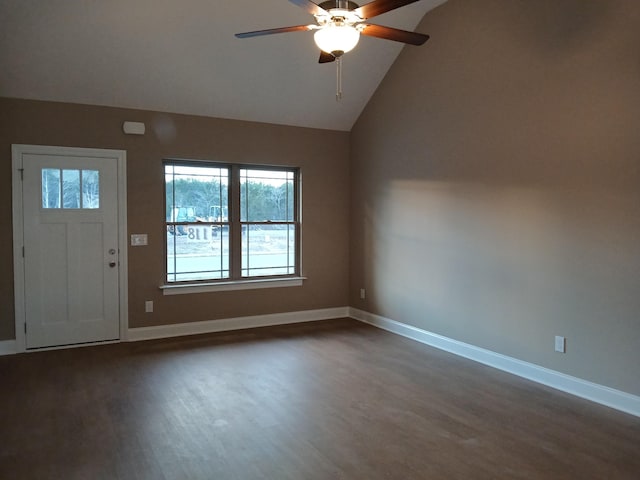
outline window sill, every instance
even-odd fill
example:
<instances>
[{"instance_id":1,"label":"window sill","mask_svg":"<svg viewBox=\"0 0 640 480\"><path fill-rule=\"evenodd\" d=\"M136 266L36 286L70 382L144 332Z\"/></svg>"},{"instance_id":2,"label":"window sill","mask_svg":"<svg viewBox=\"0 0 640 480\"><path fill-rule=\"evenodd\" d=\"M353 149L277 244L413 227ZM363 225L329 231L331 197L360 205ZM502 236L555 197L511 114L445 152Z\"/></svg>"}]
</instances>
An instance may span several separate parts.
<instances>
[{"instance_id":1,"label":"window sill","mask_svg":"<svg viewBox=\"0 0 640 480\"><path fill-rule=\"evenodd\" d=\"M210 283L165 284L160 287L164 295L174 295L229 291L258 289L267 288L277 288L301 286L306 277L288 277L286 278L252 279L248 280L230 281Z\"/></svg>"}]
</instances>

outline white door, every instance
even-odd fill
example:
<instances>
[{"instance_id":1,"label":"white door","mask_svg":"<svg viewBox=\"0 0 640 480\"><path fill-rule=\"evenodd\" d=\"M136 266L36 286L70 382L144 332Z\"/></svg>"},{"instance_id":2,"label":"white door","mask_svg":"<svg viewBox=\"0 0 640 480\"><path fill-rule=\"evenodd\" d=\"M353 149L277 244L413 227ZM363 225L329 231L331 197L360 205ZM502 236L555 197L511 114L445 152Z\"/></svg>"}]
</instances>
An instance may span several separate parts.
<instances>
[{"instance_id":1,"label":"white door","mask_svg":"<svg viewBox=\"0 0 640 480\"><path fill-rule=\"evenodd\" d=\"M120 338L119 294L118 215L118 160L113 157L94 157L85 155L23 152L21 156L22 164L22 201L23 211L25 348L35 348L113 340Z\"/></svg>"}]
</instances>

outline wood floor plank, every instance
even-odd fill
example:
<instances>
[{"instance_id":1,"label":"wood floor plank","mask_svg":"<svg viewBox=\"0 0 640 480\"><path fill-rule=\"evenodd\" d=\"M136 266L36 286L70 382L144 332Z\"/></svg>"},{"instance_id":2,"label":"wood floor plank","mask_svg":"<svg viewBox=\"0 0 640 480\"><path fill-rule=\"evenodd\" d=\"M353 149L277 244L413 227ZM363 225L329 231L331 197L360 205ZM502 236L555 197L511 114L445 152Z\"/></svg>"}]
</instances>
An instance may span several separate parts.
<instances>
[{"instance_id":1,"label":"wood floor plank","mask_svg":"<svg viewBox=\"0 0 640 480\"><path fill-rule=\"evenodd\" d=\"M0 358L0 479L219 479L224 480L427 479L640 479L640 419L563 393L350 320L346 319L210 335L15 355Z\"/></svg>"}]
</instances>

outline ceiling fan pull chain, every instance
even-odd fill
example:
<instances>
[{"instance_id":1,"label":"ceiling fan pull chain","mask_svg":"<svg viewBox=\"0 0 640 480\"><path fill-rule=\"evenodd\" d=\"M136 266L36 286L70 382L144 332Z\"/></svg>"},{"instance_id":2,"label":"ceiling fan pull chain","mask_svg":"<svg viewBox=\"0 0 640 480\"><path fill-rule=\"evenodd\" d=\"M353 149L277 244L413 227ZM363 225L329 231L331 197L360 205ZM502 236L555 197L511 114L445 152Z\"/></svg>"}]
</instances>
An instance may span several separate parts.
<instances>
[{"instance_id":1,"label":"ceiling fan pull chain","mask_svg":"<svg viewBox=\"0 0 640 480\"><path fill-rule=\"evenodd\" d=\"M342 100L342 57L338 57L336 60L336 101L338 102Z\"/></svg>"}]
</instances>

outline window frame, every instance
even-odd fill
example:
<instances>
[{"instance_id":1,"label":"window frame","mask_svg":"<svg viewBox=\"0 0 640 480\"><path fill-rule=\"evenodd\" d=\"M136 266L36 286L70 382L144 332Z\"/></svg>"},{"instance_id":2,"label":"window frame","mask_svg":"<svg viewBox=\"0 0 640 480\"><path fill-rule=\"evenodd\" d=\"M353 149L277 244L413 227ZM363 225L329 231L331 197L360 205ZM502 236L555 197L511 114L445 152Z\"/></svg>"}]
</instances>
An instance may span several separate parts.
<instances>
[{"instance_id":1,"label":"window frame","mask_svg":"<svg viewBox=\"0 0 640 480\"><path fill-rule=\"evenodd\" d=\"M235 194L231 202L237 201L237 210L238 214L230 219L232 223L236 221L239 223L240 235L240 262L237 272L240 276L237 280L245 280L259 278L281 278L291 276L299 276L300 250L299 193L299 169L292 167L276 167L260 165L247 165L238 164L231 166L236 170L232 170L231 177L238 181L233 184L238 187L237 200ZM242 264L242 231L246 231L248 235L251 226L268 226L281 225L294 226L295 247L294 256L294 272L286 274L267 275L241 276L245 269ZM242 207L242 179L241 170L271 172L287 172L293 174L293 219L289 221L275 220L266 220L262 221L248 220L242 220L243 216ZM246 269L251 271L251 267L247 265ZM247 250L247 258L249 254Z\"/></svg>"},{"instance_id":2,"label":"window frame","mask_svg":"<svg viewBox=\"0 0 640 480\"><path fill-rule=\"evenodd\" d=\"M228 169L227 200L228 217L226 222L220 221L208 221L178 222L167 218L167 184L165 179L163 190L164 206L164 282L160 287L165 295L203 291L233 290L255 288L268 288L282 286L296 286L302 284L302 252L301 241L302 237L301 178L301 168L292 166L220 162L205 160L190 160L170 158L163 160L163 178L167 166L174 166L224 168ZM222 278L194 279L169 281L168 261L169 263L167 232L169 226L190 225L196 224L205 226L216 225L222 228L228 225L228 252L229 276ZM254 170L280 172L291 172L293 176L293 219L289 221L242 221L241 202L241 170ZM242 276L243 239L242 230L253 225L290 225L294 227L295 250L294 255L294 273L271 275ZM170 275L179 275L178 271Z\"/></svg>"}]
</instances>

